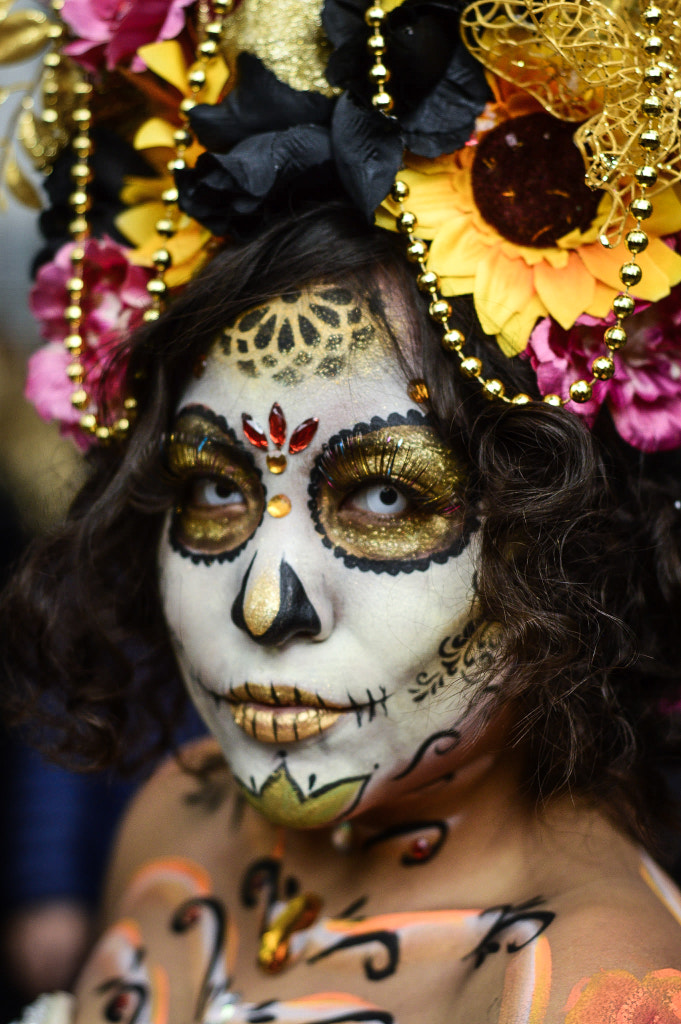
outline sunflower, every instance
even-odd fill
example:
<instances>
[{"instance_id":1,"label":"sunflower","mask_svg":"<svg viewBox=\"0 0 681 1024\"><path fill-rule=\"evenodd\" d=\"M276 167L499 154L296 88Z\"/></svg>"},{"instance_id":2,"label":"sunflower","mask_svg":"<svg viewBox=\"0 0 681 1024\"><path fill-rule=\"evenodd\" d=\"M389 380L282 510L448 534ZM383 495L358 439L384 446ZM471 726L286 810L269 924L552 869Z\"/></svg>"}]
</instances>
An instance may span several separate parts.
<instances>
[{"instance_id":1,"label":"sunflower","mask_svg":"<svg viewBox=\"0 0 681 1024\"><path fill-rule=\"evenodd\" d=\"M568 144L579 155L570 138L575 127L543 113L534 113L506 120L473 144L434 161L407 155L405 169L397 176L410 187L406 208L418 217L417 235L431 242L427 266L440 275L442 293L447 296L472 294L483 331L496 337L503 352L510 356L524 350L536 321L549 315L567 331L582 313L605 319L621 286L618 270L629 256L623 245L606 249L599 241L599 227L606 221L610 200L593 193L583 194L583 171L575 170ZM681 231L681 205L677 193L671 188L654 197L652 216L644 225L650 240L647 250L637 258L644 275L635 292L636 298L655 302L669 294L670 288L681 281L681 257L662 238ZM377 211L377 224L394 231L398 205L387 199ZM488 166L503 172L494 185L483 180ZM499 146L512 150L513 163L505 163ZM556 147L564 144L565 160L557 158ZM556 204L554 224L551 219L549 196ZM556 172L563 175L562 181L555 181Z\"/></svg>"}]
</instances>

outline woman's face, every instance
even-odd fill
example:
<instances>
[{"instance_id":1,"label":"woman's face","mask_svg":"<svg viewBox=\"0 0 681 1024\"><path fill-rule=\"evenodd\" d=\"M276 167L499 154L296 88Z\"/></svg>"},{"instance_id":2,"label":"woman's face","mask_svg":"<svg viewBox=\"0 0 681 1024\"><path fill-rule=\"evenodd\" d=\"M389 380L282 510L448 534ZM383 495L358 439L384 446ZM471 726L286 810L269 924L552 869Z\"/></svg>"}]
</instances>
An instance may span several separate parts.
<instances>
[{"instance_id":1,"label":"woman's face","mask_svg":"<svg viewBox=\"0 0 681 1024\"><path fill-rule=\"evenodd\" d=\"M408 383L397 361L379 305L339 287L321 286L281 297L238 317L198 366L180 401L168 447L169 468L183 483L180 503L168 518L160 548L160 591L178 661L193 699L218 740L247 798L270 819L292 826L314 827L394 801L445 774L461 736L467 702L465 645L471 631L474 563L461 505L466 470L429 425L423 408L408 395Z\"/></svg>"}]
</instances>

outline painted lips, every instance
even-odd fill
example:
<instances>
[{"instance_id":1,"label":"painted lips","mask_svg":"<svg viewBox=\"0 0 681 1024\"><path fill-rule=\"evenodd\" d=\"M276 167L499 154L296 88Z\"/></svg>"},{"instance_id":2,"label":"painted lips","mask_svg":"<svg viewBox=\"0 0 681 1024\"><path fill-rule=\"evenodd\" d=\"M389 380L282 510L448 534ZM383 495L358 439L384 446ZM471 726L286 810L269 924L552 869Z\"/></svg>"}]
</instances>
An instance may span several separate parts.
<instances>
[{"instance_id":1,"label":"painted lips","mask_svg":"<svg viewBox=\"0 0 681 1024\"><path fill-rule=\"evenodd\" d=\"M295 742L320 734L335 724L342 714L348 712L351 708L330 705L322 701L318 696L287 685L269 685L247 683L234 688L227 697L231 713L236 724L249 735L262 742L275 743Z\"/></svg>"}]
</instances>

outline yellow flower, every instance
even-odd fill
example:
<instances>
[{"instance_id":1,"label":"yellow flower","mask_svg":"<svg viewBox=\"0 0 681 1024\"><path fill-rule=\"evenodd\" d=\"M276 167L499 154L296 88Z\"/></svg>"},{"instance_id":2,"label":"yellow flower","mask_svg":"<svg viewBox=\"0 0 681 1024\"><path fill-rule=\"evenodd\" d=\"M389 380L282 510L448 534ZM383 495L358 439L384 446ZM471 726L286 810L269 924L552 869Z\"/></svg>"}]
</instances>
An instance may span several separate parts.
<instances>
[{"instance_id":1,"label":"yellow flower","mask_svg":"<svg viewBox=\"0 0 681 1024\"><path fill-rule=\"evenodd\" d=\"M160 236L155 229L156 222L167 214L161 197L164 191L174 186L173 178L166 170L168 162L174 155L174 124L162 118L154 117L144 122L136 133L133 144L160 173L154 178L128 177L120 197L127 207L116 219L116 226L134 247L128 257L138 265L151 266L154 252L161 248L168 249L173 261L165 276L166 283L171 288L186 284L209 258L210 232L184 213L177 216L177 231L170 240ZM141 47L139 53L147 67L178 91L178 112L180 99L192 95L188 83L189 68L186 64L181 46L175 39ZM201 95L202 102L215 103L219 99L228 77L228 68L219 56L208 67L206 86ZM203 149L195 142L184 155L188 162L193 162Z\"/></svg>"},{"instance_id":2,"label":"yellow flower","mask_svg":"<svg viewBox=\"0 0 681 1024\"><path fill-rule=\"evenodd\" d=\"M586 231L574 230L557 241L554 247L534 248L508 241L483 219L473 198L471 170L475 154L475 147L468 147L433 161L409 156L406 169L398 175L411 189L405 207L419 219L416 234L431 243L427 266L439 274L444 296L471 294L484 332L496 336L504 353L513 356L524 349L537 319L550 315L565 328L570 328L582 313L605 318L620 287L619 269L629 256L624 244L609 250L598 242L599 228L607 216L609 199L603 198L593 225ZM654 197L652 217L644 224L651 241L646 251L637 257L644 276L634 292L637 298L656 301L669 294L670 288L681 281L681 256L668 247L659 237L681 231L681 202L672 188ZM398 205L387 199L377 213L377 224L394 231Z\"/></svg>"}]
</instances>

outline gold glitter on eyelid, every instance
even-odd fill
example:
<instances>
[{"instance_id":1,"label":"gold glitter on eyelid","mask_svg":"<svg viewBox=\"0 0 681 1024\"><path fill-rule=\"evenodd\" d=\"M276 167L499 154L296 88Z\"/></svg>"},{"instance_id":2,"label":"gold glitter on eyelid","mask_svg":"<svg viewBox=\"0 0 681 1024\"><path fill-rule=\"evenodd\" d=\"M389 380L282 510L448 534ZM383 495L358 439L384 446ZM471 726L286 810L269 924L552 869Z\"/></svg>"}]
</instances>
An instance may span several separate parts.
<instances>
[{"instance_id":1,"label":"gold glitter on eyelid","mask_svg":"<svg viewBox=\"0 0 681 1024\"><path fill-rule=\"evenodd\" d=\"M188 482L204 477L221 478L238 489L243 495L246 508L242 511L232 505L219 506L193 505L185 496L174 513L172 531L181 545L198 554L215 555L238 547L251 537L263 515L265 501L259 477L253 469L239 461L239 452L233 449L231 439L218 430L215 425L196 415L181 415L167 445L167 465L172 474Z\"/></svg>"},{"instance_id":2,"label":"gold glitter on eyelid","mask_svg":"<svg viewBox=\"0 0 681 1024\"><path fill-rule=\"evenodd\" d=\"M418 492L436 510L442 512L451 504L452 493L460 489L467 476L465 467L431 427L423 426L397 425L362 435L354 435L326 450L319 463L320 471L332 488L343 491L376 481L383 481L406 485L409 490Z\"/></svg>"},{"instance_id":3,"label":"gold glitter on eyelid","mask_svg":"<svg viewBox=\"0 0 681 1024\"><path fill-rule=\"evenodd\" d=\"M449 548L462 531L461 515L442 514L452 504L453 496L464 484L466 476L464 468L449 447L445 445L431 428L405 425L386 428L345 441L345 452L332 449L322 457L320 468L328 484L321 486L317 498L320 522L329 540L349 554L377 561L406 560L427 557ZM401 483L407 497L416 492L415 510L394 516L372 515L343 506L343 499L354 490L382 480L399 488Z\"/></svg>"}]
</instances>

